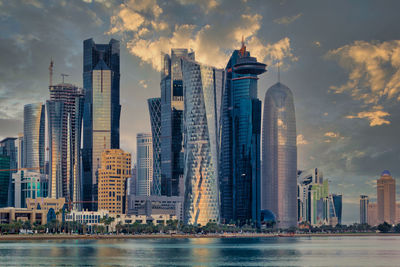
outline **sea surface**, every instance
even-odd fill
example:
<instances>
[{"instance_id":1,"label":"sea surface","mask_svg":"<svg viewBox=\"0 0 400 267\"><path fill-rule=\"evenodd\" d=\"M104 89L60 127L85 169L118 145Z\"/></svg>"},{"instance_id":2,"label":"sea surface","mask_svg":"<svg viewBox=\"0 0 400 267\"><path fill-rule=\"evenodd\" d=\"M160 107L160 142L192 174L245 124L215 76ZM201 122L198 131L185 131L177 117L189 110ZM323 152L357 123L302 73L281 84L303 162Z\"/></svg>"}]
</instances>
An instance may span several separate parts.
<instances>
[{"instance_id":1,"label":"sea surface","mask_svg":"<svg viewBox=\"0 0 400 267\"><path fill-rule=\"evenodd\" d=\"M400 236L382 236L342 237L336 236L334 237L304 237L258 238L223 238L165 239L81 240L15 241L0 241L0 266L387 266L400 266Z\"/></svg>"}]
</instances>

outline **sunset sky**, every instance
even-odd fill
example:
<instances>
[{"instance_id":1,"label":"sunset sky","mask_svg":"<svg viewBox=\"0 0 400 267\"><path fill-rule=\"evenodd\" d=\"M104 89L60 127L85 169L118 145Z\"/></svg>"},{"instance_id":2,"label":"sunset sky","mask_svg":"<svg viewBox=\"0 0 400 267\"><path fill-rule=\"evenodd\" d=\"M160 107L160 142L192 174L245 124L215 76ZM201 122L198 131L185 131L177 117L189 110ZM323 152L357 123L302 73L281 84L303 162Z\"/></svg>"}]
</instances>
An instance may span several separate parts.
<instances>
[{"instance_id":1,"label":"sunset sky","mask_svg":"<svg viewBox=\"0 0 400 267\"><path fill-rule=\"evenodd\" d=\"M161 52L168 53L171 48L189 48L195 51L197 61L223 68L233 50L239 48L242 36L251 55L268 65L268 72L262 75L258 84L259 98L263 101L266 90L277 81L277 61L281 62L281 81L293 91L296 111L298 147L298 169L319 167L330 182L330 192L344 194L344 223L359 221L359 194L366 194L375 199L376 193L375 181L383 170L388 169L397 181L397 193L400 194L400 114L399 110L400 92L400 31L398 13L400 9L400 1L292 1L172 0L166 1L148 0L114 1L109 0L57 1L12 1L0 0L0 138L15 136L23 129L23 105L48 100L48 68L51 56L54 60L55 72L53 80L61 83L61 73L69 74L65 81L82 86L82 61L83 39L93 38L96 43L108 43L110 38L121 40L121 148L135 154L137 133L151 131L146 99L160 95L160 76Z\"/></svg>"}]
</instances>

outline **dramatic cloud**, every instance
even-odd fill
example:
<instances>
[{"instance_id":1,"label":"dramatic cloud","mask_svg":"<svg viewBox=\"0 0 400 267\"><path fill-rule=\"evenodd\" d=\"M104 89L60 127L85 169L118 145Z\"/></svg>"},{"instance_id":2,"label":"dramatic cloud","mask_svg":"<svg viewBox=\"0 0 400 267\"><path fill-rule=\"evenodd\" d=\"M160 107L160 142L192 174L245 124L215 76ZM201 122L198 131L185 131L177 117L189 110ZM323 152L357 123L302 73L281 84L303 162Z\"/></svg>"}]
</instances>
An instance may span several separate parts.
<instances>
[{"instance_id":1,"label":"dramatic cloud","mask_svg":"<svg viewBox=\"0 0 400 267\"><path fill-rule=\"evenodd\" d=\"M336 59L342 67L349 71L348 81L340 86L331 86L330 89L336 93L344 93L348 94L355 100L360 101L367 106L372 106L373 111L363 111L354 116L351 115L346 118L367 118L370 122L370 126L374 126L391 123L385 118L391 114L378 108L380 104L392 103L400 100L400 40L395 40L383 42L374 42L356 41L353 43L328 52L327 57Z\"/></svg>"},{"instance_id":2,"label":"dramatic cloud","mask_svg":"<svg viewBox=\"0 0 400 267\"><path fill-rule=\"evenodd\" d=\"M296 61L298 59L293 55L290 40L287 36L275 43L267 43L257 36L258 32L261 27L262 15L255 13L245 12L241 14L231 23L222 25L215 17L208 19L203 19L208 23L191 24L193 23L176 23L176 21L167 21L171 16L163 11L160 7L156 8L157 12L152 9L150 13L148 8L138 9L135 0L121 5L119 7L111 19L111 27L108 34L121 34L126 42L127 47L130 53L140 58L143 63L151 64L154 69L161 70L161 54L170 52L171 48L187 48L195 51L197 61L218 67L223 68L226 64L232 50L239 48L243 37L246 41L246 45L253 55L261 61L271 64L278 60ZM207 8L215 8L219 5L217 1L208 1ZM181 5L194 5L195 1L181 1ZM207 17L207 13L202 15Z\"/></svg>"},{"instance_id":3,"label":"dramatic cloud","mask_svg":"<svg viewBox=\"0 0 400 267\"><path fill-rule=\"evenodd\" d=\"M300 13L298 14L290 17L286 16L282 17L274 20L274 23L280 24L284 24L287 25L293 22L298 19L302 16L302 13Z\"/></svg>"},{"instance_id":4,"label":"dramatic cloud","mask_svg":"<svg viewBox=\"0 0 400 267\"><path fill-rule=\"evenodd\" d=\"M304 137L302 134L298 134L300 135L297 135L297 145L305 145L309 143Z\"/></svg>"},{"instance_id":5,"label":"dramatic cloud","mask_svg":"<svg viewBox=\"0 0 400 267\"><path fill-rule=\"evenodd\" d=\"M148 86L147 81L145 80L140 80L139 82L139 86L140 84L143 88L147 88Z\"/></svg>"},{"instance_id":6,"label":"dramatic cloud","mask_svg":"<svg viewBox=\"0 0 400 267\"><path fill-rule=\"evenodd\" d=\"M375 126L379 126L385 124L390 124L390 122L386 117L390 116L390 114L389 113L382 110L380 109L383 107L378 106L373 109L374 110L360 112L356 115L350 115L346 116L346 118L351 119L357 118L362 119L367 119L370 123L371 127Z\"/></svg>"}]
</instances>

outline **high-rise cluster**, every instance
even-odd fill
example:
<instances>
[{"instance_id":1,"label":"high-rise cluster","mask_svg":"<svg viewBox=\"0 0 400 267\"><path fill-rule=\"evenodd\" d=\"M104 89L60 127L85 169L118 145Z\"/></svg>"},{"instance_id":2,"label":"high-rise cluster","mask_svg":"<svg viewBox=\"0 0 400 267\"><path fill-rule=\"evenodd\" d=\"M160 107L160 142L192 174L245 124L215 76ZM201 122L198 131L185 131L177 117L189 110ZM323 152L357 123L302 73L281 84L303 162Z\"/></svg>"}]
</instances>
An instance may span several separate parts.
<instances>
[{"instance_id":1,"label":"high-rise cluster","mask_svg":"<svg viewBox=\"0 0 400 267\"><path fill-rule=\"evenodd\" d=\"M53 61L50 65L50 98L45 103L27 104L24 110L24 132L17 137L1 141L1 164L7 171L1 173L0 205L25 206L25 199L40 197L64 198L70 209L95 211L102 208L117 214L127 212L140 213L144 204L147 215L150 209L159 209L177 217L187 223L204 225L210 222L232 223L261 227L264 216L269 214L276 218L279 227L286 228L297 225L298 209L302 216L320 218L327 216L341 220L341 198L336 195L328 195L323 181L311 181L312 188L304 177L302 187L304 194L315 194L314 202L331 203L321 216L319 208L313 210L305 206L306 198L296 203L297 165L296 128L293 96L289 88L279 82L270 88L265 95L263 128L261 123L262 113L262 103L258 96L258 79L266 70L266 65L251 56L243 41L240 49L234 50L223 70L196 61L194 52L177 48L162 56L160 96L147 101L150 117L151 133L140 133L136 136L137 147L136 160L132 161L130 154L120 150L120 43L113 39L107 44L97 44L91 39L83 41L83 88L64 82L52 85ZM173 208L174 212L162 210ZM131 161L137 164L131 167Z\"/></svg>"}]
</instances>

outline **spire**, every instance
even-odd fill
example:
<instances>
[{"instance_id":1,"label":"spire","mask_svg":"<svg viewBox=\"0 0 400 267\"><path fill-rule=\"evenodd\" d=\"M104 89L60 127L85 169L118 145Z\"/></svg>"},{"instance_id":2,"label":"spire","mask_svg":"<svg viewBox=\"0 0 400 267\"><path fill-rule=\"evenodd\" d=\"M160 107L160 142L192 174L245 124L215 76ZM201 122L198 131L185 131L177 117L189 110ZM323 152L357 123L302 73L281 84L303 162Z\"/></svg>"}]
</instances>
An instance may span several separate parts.
<instances>
[{"instance_id":1,"label":"spire","mask_svg":"<svg viewBox=\"0 0 400 267\"><path fill-rule=\"evenodd\" d=\"M242 45L239 51L239 55L242 57L244 57L246 54L246 47L244 41L244 37L242 34Z\"/></svg>"},{"instance_id":2,"label":"spire","mask_svg":"<svg viewBox=\"0 0 400 267\"><path fill-rule=\"evenodd\" d=\"M51 58L51 59L49 67L49 87L53 86L52 85L53 68L54 65L52 57Z\"/></svg>"},{"instance_id":3,"label":"spire","mask_svg":"<svg viewBox=\"0 0 400 267\"><path fill-rule=\"evenodd\" d=\"M278 83L280 83L280 60L278 59L277 67L278 69Z\"/></svg>"}]
</instances>

